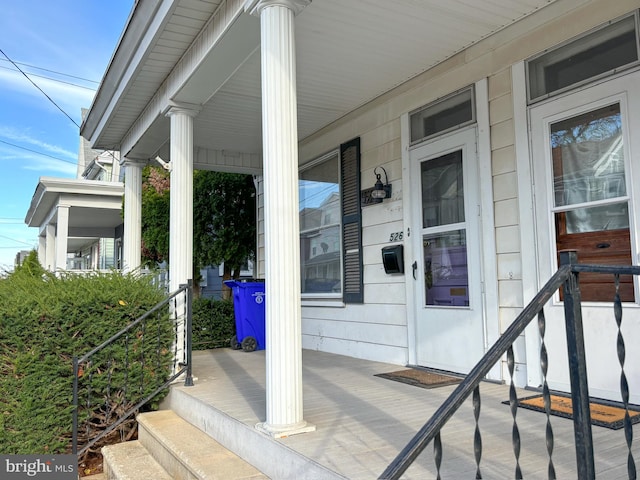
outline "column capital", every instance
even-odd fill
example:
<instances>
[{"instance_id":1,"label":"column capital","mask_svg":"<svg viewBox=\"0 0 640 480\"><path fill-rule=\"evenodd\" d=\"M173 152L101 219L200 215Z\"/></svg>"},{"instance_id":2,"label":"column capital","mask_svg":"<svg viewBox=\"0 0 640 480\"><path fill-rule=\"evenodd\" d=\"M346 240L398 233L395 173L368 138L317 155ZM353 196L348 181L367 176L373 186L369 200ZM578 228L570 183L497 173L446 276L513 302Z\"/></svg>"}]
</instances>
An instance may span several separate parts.
<instances>
[{"instance_id":1,"label":"column capital","mask_svg":"<svg viewBox=\"0 0 640 480\"><path fill-rule=\"evenodd\" d=\"M177 114L183 114L192 117L196 117L202 109L202 105L183 102L178 102L170 101L167 105L163 110L163 114L170 117Z\"/></svg>"},{"instance_id":2,"label":"column capital","mask_svg":"<svg viewBox=\"0 0 640 480\"><path fill-rule=\"evenodd\" d=\"M294 15L299 14L304 8L310 4L312 0L246 0L245 3L244 10L252 15L259 16L263 9L272 6L283 6L293 11Z\"/></svg>"}]
</instances>

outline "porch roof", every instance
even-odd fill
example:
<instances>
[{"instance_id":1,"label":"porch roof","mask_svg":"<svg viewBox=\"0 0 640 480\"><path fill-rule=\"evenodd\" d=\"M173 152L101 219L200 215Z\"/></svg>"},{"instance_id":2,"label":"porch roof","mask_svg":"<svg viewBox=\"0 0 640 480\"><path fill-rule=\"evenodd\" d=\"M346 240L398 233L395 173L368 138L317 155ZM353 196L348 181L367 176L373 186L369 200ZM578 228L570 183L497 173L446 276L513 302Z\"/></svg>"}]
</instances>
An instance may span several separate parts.
<instances>
[{"instance_id":1,"label":"porch roof","mask_svg":"<svg viewBox=\"0 0 640 480\"><path fill-rule=\"evenodd\" d=\"M98 149L120 149L123 156L140 159L154 158L157 154L168 159L169 120L163 112L172 101L203 105L194 125L194 148L259 155L261 151L260 27L258 18L244 11L245 0L138 0L134 7L90 111L80 132ZM301 141L348 113L448 59L464 64L464 49L558 0L499 0L470 2L466 0L387 1L345 2L341 0L314 0L295 19L297 67L298 135ZM581 4L585 0L567 0L568 4Z\"/></svg>"},{"instance_id":2,"label":"porch roof","mask_svg":"<svg viewBox=\"0 0 640 480\"><path fill-rule=\"evenodd\" d=\"M112 237L114 228L123 223L121 214L124 185L120 182L112 182L78 179L64 179L52 177L41 177L33 195L30 206L25 217L25 223L30 227L36 227L41 229L40 234L44 234L43 230L47 224L57 224L57 206L62 205L69 206L69 237L83 237L83 240L70 239L68 245L68 251L73 251L80 245L87 242L85 237Z\"/></svg>"}]
</instances>

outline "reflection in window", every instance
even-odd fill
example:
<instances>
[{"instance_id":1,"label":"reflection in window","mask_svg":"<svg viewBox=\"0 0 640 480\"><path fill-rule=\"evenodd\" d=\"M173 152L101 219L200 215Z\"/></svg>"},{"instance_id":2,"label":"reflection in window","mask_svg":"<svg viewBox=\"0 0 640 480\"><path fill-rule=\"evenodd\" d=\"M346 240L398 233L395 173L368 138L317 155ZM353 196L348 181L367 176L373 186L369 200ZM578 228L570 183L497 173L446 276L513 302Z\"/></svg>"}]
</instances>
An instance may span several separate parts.
<instances>
[{"instance_id":1,"label":"reflection in window","mask_svg":"<svg viewBox=\"0 0 640 480\"><path fill-rule=\"evenodd\" d=\"M551 140L554 182L554 198L555 208L620 198L626 196L626 186L621 115L619 105L615 104L551 125ZM628 217L625 205L614 205L573 209L567 209L566 215L567 233L575 233L604 230L628 227Z\"/></svg>"},{"instance_id":2,"label":"reflection in window","mask_svg":"<svg viewBox=\"0 0 640 480\"><path fill-rule=\"evenodd\" d=\"M464 222L464 197L463 180L462 151L459 150L433 160L423 162L421 168L422 183L423 223L423 228L427 228L442 225Z\"/></svg>"},{"instance_id":3,"label":"reflection in window","mask_svg":"<svg viewBox=\"0 0 640 480\"><path fill-rule=\"evenodd\" d=\"M303 294L333 294L340 295L342 291L341 258L340 238L341 234L340 218L339 163L337 153L330 156L325 160L299 173L300 225L301 277L301 290Z\"/></svg>"}]
</instances>

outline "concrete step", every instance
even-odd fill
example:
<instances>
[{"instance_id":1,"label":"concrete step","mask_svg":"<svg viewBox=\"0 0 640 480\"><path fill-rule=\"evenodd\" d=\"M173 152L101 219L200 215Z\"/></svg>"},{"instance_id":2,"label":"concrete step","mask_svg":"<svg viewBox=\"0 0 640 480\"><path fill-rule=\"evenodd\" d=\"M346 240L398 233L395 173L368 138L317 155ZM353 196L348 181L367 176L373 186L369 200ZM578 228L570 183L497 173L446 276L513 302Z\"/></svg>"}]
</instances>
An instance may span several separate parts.
<instances>
[{"instance_id":1,"label":"concrete step","mask_svg":"<svg viewBox=\"0 0 640 480\"><path fill-rule=\"evenodd\" d=\"M293 450L280 441L258 431L253 424L247 424L204 402L197 396L198 386L186 387L174 385L160 407L169 409L218 442L224 447L253 465L267 476L257 478L269 478L281 480L297 480L301 478L319 480L346 480L343 476Z\"/></svg>"},{"instance_id":2,"label":"concrete step","mask_svg":"<svg viewBox=\"0 0 640 480\"><path fill-rule=\"evenodd\" d=\"M207 434L190 424L171 410L162 410L140 414L137 418L138 426L138 440L167 473L170 478L184 480L255 480L268 478L257 469L224 447Z\"/></svg>"},{"instance_id":3,"label":"concrete step","mask_svg":"<svg viewBox=\"0 0 640 480\"><path fill-rule=\"evenodd\" d=\"M102 448L104 474L108 480L172 480L172 478L155 460L144 446L137 440L106 446Z\"/></svg>"}]
</instances>

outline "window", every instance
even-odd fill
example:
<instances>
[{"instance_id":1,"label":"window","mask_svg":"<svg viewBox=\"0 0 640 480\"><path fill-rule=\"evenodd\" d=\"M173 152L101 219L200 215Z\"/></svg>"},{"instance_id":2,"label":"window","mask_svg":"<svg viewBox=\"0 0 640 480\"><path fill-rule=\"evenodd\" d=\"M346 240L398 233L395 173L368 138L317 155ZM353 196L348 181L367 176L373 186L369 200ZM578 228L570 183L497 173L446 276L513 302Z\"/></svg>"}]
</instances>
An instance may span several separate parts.
<instances>
[{"instance_id":1,"label":"window","mask_svg":"<svg viewBox=\"0 0 640 480\"><path fill-rule=\"evenodd\" d=\"M416 111L410 113L410 141L413 144L467 125L471 124L475 122L475 116L473 88L469 87L459 92L455 93L423 107Z\"/></svg>"},{"instance_id":2,"label":"window","mask_svg":"<svg viewBox=\"0 0 640 480\"><path fill-rule=\"evenodd\" d=\"M340 150L328 154L306 165L299 173L299 194L301 273L301 292L305 298L341 298L344 303L363 303L363 281L361 235L360 168L360 139L356 138L340 146Z\"/></svg>"},{"instance_id":3,"label":"window","mask_svg":"<svg viewBox=\"0 0 640 480\"><path fill-rule=\"evenodd\" d=\"M602 27L531 59L527 62L528 88L529 103L534 102L597 78L637 64L639 59L637 29L638 15L636 13L611 22Z\"/></svg>"},{"instance_id":4,"label":"window","mask_svg":"<svg viewBox=\"0 0 640 480\"><path fill-rule=\"evenodd\" d=\"M339 219L341 207L339 178L340 176L338 152L334 152L319 159L301 171L299 175L299 201L301 268L301 290L303 294L316 294L342 296L342 275L341 268L342 262L341 249L335 247L340 245L341 226L340 222L332 219Z\"/></svg>"}]
</instances>

